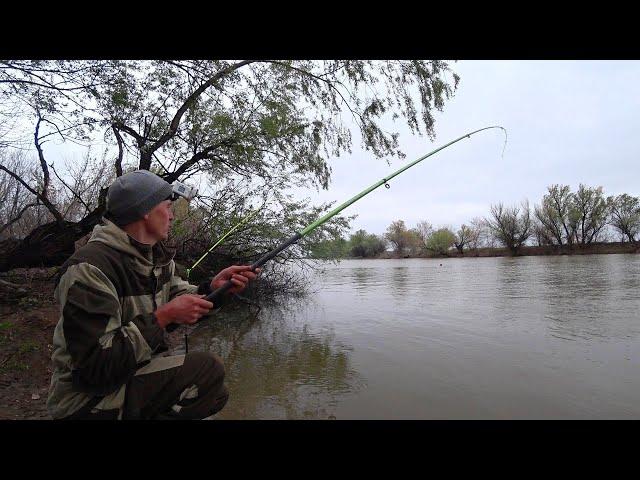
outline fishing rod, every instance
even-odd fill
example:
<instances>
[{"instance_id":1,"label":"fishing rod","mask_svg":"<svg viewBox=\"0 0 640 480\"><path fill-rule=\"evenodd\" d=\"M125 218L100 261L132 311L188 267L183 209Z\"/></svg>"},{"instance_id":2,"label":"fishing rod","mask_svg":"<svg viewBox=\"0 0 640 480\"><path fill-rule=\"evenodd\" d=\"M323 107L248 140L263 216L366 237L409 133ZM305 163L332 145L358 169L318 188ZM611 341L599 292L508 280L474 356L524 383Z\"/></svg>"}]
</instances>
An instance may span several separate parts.
<instances>
[{"instance_id":1,"label":"fishing rod","mask_svg":"<svg viewBox=\"0 0 640 480\"><path fill-rule=\"evenodd\" d=\"M219 245L232 233L238 228L242 225L247 222L255 216L264 206L264 205L250 214L251 215L246 216L231 229L227 232L196 261L191 267L186 269L186 276L188 282L191 271L198 265Z\"/></svg>"},{"instance_id":2,"label":"fishing rod","mask_svg":"<svg viewBox=\"0 0 640 480\"><path fill-rule=\"evenodd\" d=\"M199 264L220 244L233 232L242 225L252 219L265 205L266 199L262 206L249 215L246 216L228 231L211 247L189 268L186 269L187 282L189 280L190 272ZM185 354L188 353L188 329L185 327L183 336L185 347ZM171 324L166 328L167 332L172 332L180 326L177 324Z\"/></svg>"},{"instance_id":3,"label":"fishing rod","mask_svg":"<svg viewBox=\"0 0 640 480\"><path fill-rule=\"evenodd\" d=\"M469 138L473 135L482 131L490 129L498 128L503 130L505 134L505 144L503 148L503 153L506 146L507 134L506 129L500 126L489 126L466 134L430 152L379 181L326 214L313 222L269 252L265 254L250 266L252 271L261 266L276 256L290 246L294 244L337 214L346 208L382 185L390 189L388 181L403 172L425 159L465 138ZM229 280L205 297L205 299L214 303L228 290L235 285Z\"/></svg>"}]
</instances>

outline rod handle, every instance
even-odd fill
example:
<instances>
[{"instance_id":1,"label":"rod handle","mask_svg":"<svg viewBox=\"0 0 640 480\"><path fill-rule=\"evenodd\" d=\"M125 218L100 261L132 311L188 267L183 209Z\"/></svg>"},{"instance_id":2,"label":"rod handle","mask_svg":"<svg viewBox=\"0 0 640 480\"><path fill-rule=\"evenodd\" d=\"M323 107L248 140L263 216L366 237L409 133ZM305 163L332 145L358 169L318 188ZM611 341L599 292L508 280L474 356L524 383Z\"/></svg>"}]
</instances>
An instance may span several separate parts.
<instances>
[{"instance_id":1,"label":"rod handle","mask_svg":"<svg viewBox=\"0 0 640 480\"><path fill-rule=\"evenodd\" d=\"M251 271L254 271L265 263L273 258L291 245L295 243L303 237L302 233L298 232L296 234L283 242L277 247L264 255L251 265ZM214 304L214 309L216 303L228 290L234 286L230 279L224 283L224 284L213 291L204 298ZM166 331L170 333L176 329L180 324L171 323L166 327Z\"/></svg>"},{"instance_id":2,"label":"rod handle","mask_svg":"<svg viewBox=\"0 0 640 480\"><path fill-rule=\"evenodd\" d=\"M265 254L259 259L251 265L251 271L254 271L273 258L291 245L297 242L303 236L299 231L296 234L283 242L277 247ZM231 288L234 284L229 280L205 297L205 299L214 303L214 308L215 306L216 300L219 300L221 296Z\"/></svg>"}]
</instances>

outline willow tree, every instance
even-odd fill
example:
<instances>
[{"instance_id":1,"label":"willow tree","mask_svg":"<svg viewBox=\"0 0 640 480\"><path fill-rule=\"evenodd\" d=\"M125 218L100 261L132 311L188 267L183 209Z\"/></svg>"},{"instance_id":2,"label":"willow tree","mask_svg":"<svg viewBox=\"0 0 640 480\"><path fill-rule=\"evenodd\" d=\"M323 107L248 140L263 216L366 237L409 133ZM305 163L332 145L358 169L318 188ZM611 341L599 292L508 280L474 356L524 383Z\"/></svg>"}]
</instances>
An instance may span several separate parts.
<instances>
[{"instance_id":1,"label":"willow tree","mask_svg":"<svg viewBox=\"0 0 640 480\"><path fill-rule=\"evenodd\" d=\"M640 198L626 194L622 194L617 196L608 196L607 201L611 214L610 223L614 229L618 231L623 242L625 235L629 242L635 245L640 234Z\"/></svg>"},{"instance_id":2,"label":"willow tree","mask_svg":"<svg viewBox=\"0 0 640 480\"><path fill-rule=\"evenodd\" d=\"M559 245L568 244L569 246L573 245L577 227L577 217L573 215L574 195L571 190L569 185L561 185L555 184L548 187L548 193L544 195L540 206L534 206L534 210L536 218L539 222L539 226L542 230L541 235L548 239L551 239Z\"/></svg>"},{"instance_id":3,"label":"willow tree","mask_svg":"<svg viewBox=\"0 0 640 480\"><path fill-rule=\"evenodd\" d=\"M598 237L606 227L609 217L609 207L604 196L602 187L590 187L580 184L577 192L573 195L572 202L572 212L573 222L576 226L575 230L576 241L581 244L590 244L598 239Z\"/></svg>"},{"instance_id":4,"label":"willow tree","mask_svg":"<svg viewBox=\"0 0 640 480\"><path fill-rule=\"evenodd\" d=\"M322 61L207 61L107 61L42 62L0 61L0 111L19 108L26 123L32 125L31 142L37 152L41 178L48 184L56 181L48 171L56 159L48 159L44 138L104 145L112 159L114 177L135 168L152 170L170 182L205 174L207 193L215 196L231 178L249 187L243 199L272 196L272 200L286 208L287 198L275 197L293 185L327 189L331 178L329 159L351 151L354 132L372 157L404 157L396 131L390 130L388 120L405 122L413 133L435 138L434 110L441 110L458 86L459 78L444 61L372 61L350 60ZM104 211L104 189L96 207L81 219L69 221L47 196L47 190L30 185L32 195L51 212L51 223L39 227L0 259L0 269L41 264L43 251L54 265L73 251L73 242L93 228ZM51 239L57 242L53 249Z\"/></svg>"}]
</instances>

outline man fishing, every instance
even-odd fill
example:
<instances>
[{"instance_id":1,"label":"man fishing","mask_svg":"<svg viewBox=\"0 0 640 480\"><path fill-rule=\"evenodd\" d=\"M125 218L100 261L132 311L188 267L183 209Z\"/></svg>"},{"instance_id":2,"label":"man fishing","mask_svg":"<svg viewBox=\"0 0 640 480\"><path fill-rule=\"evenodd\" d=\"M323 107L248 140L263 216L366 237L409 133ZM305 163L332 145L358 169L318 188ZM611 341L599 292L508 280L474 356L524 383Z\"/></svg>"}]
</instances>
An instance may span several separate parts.
<instances>
[{"instance_id":1,"label":"man fishing","mask_svg":"<svg viewBox=\"0 0 640 480\"><path fill-rule=\"evenodd\" d=\"M199 286L191 285L176 275L173 254L161 242L167 239L173 217L172 202L180 196L190 199L182 184L176 188L151 172L139 170L118 177L108 190L107 212L101 224L95 227L87 244L76 251L61 268L54 295L61 307L61 315L54 333L52 358L54 366L47 405L53 419L201 419L219 412L227 402L228 392L224 383L225 370L221 358L209 352L192 352L185 355L166 356L165 329L168 325L193 324L225 301L221 295L213 303L202 297L225 285L230 294L241 293L260 271L249 266L230 266Z\"/></svg>"}]
</instances>

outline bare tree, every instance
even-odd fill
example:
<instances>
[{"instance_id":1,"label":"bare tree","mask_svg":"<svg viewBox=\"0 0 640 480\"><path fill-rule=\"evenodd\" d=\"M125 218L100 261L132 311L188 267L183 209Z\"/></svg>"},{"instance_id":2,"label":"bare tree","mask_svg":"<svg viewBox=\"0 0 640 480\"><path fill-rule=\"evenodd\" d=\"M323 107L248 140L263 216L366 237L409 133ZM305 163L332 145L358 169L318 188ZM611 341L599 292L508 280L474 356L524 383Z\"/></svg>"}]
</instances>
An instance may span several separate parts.
<instances>
[{"instance_id":1,"label":"bare tree","mask_svg":"<svg viewBox=\"0 0 640 480\"><path fill-rule=\"evenodd\" d=\"M42 176L39 179L38 185L30 186L25 179L4 165L0 163L0 170L4 171L18 182L27 190L35 196L37 201L46 207L54 218L58 226L62 226L64 222L63 216L58 209L50 199L50 175L48 166L45 160L44 153L42 147L43 141L40 137L40 128L43 118L39 111L37 111L37 118L34 135L34 142L40 164Z\"/></svg>"},{"instance_id":2,"label":"bare tree","mask_svg":"<svg viewBox=\"0 0 640 480\"><path fill-rule=\"evenodd\" d=\"M538 219L537 214L532 221L532 235L535 239L537 246L554 245L554 239L550 236L549 229Z\"/></svg>"},{"instance_id":3,"label":"bare tree","mask_svg":"<svg viewBox=\"0 0 640 480\"><path fill-rule=\"evenodd\" d=\"M406 236L407 238L407 250L410 255L418 255L424 252L423 242L422 241L420 232L416 228L408 229Z\"/></svg>"},{"instance_id":4,"label":"bare tree","mask_svg":"<svg viewBox=\"0 0 640 480\"><path fill-rule=\"evenodd\" d=\"M469 247L474 250L484 246L493 247L494 243L487 220L481 217L474 217L470 223L470 227L473 233L470 239Z\"/></svg>"},{"instance_id":5,"label":"bare tree","mask_svg":"<svg viewBox=\"0 0 640 480\"><path fill-rule=\"evenodd\" d=\"M521 202L521 206L505 207L501 202L495 205L491 205L491 218L487 219L488 223L493 235L499 242L510 250L512 254L517 255L520 248L529 239L532 234L532 226L528 201Z\"/></svg>"},{"instance_id":6,"label":"bare tree","mask_svg":"<svg viewBox=\"0 0 640 480\"><path fill-rule=\"evenodd\" d=\"M66 221L78 222L98 206L100 201L100 193L110 185L115 177L109 161L104 155L101 159L94 157L89 148L80 160L73 160L66 161L64 170L67 174L59 174L53 163L49 165L58 181L62 186L58 202L62 213Z\"/></svg>"},{"instance_id":7,"label":"bare tree","mask_svg":"<svg viewBox=\"0 0 640 480\"><path fill-rule=\"evenodd\" d=\"M425 220L418 222L414 230L417 239L421 250L425 251L428 240L434 230L432 224Z\"/></svg>"},{"instance_id":8,"label":"bare tree","mask_svg":"<svg viewBox=\"0 0 640 480\"><path fill-rule=\"evenodd\" d=\"M31 209L38 206L37 200L32 197L32 195L17 178L29 178L30 175L27 163L26 154L20 151L16 151L10 152L6 150L0 150L0 164L6 165L8 169L16 173L16 176L10 175L4 171L0 171L0 213L0 239L7 237L14 237L21 238L24 234L25 227L31 229L33 225L29 224L25 225L25 214Z\"/></svg>"},{"instance_id":9,"label":"bare tree","mask_svg":"<svg viewBox=\"0 0 640 480\"><path fill-rule=\"evenodd\" d=\"M459 253L463 254L465 246L469 245L472 241L473 236L477 234L473 229L464 224L462 224L455 237L454 244Z\"/></svg>"},{"instance_id":10,"label":"bare tree","mask_svg":"<svg viewBox=\"0 0 640 480\"><path fill-rule=\"evenodd\" d=\"M611 196L606 199L609 206L611 214L610 225L620 233L622 240L626 236L629 242L635 244L637 236L640 232L640 198L631 196L627 194L615 196Z\"/></svg>"}]
</instances>

